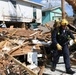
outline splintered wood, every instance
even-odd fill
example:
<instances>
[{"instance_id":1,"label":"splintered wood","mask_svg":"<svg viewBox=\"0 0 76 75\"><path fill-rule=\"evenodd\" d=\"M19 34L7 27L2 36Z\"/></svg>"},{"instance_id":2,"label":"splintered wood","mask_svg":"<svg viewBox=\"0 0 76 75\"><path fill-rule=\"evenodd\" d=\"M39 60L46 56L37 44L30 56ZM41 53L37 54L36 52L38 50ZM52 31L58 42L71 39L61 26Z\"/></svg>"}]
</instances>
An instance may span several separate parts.
<instances>
[{"instance_id":1,"label":"splintered wood","mask_svg":"<svg viewBox=\"0 0 76 75\"><path fill-rule=\"evenodd\" d=\"M8 58L11 58L12 60L13 61L18 65L22 67L31 75L36 75L38 74L34 74L36 73L31 70L32 69L27 68L25 64L23 64L19 61L13 57L8 54L6 54L4 55Z\"/></svg>"},{"instance_id":2,"label":"splintered wood","mask_svg":"<svg viewBox=\"0 0 76 75\"><path fill-rule=\"evenodd\" d=\"M51 33L49 32L42 34L42 31L40 30L36 30L38 31L27 29L29 30L19 28L15 29L17 28L6 28L4 29L0 29L0 74L5 75L16 75L14 74L21 75L37 75L39 72L40 70L40 74L42 74L39 67L36 65L35 65L36 67L32 69L28 67L27 60L27 54L30 52L36 52L40 54L40 53L44 53L40 51L42 51L40 48L40 46L44 46L49 44L46 42L50 41L51 35ZM37 40L39 41L35 43L34 44L32 40ZM34 65L30 63L29 63L30 65L29 66ZM44 41L46 43L41 43ZM23 58L21 57L22 55L23 57ZM31 66L33 67L35 66ZM24 62L21 62L22 61Z\"/></svg>"}]
</instances>

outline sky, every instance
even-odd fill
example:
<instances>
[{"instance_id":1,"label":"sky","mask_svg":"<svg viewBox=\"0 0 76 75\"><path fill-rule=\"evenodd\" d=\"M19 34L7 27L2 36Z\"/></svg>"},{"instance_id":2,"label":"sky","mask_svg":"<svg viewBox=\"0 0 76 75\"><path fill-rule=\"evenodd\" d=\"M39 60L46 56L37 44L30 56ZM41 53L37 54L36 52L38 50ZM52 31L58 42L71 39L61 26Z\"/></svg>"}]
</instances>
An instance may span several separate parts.
<instances>
[{"instance_id":1,"label":"sky","mask_svg":"<svg viewBox=\"0 0 76 75\"><path fill-rule=\"evenodd\" d=\"M45 7L46 8L48 8L48 6L59 6L60 5L61 7L61 0L30 0L32 1L43 4ZM73 16L73 11L72 6L71 6L67 3L65 3L65 11L67 12L68 16ZM47 1L48 1L48 2L47 3ZM49 5L49 3L50 3L50 4Z\"/></svg>"}]
</instances>

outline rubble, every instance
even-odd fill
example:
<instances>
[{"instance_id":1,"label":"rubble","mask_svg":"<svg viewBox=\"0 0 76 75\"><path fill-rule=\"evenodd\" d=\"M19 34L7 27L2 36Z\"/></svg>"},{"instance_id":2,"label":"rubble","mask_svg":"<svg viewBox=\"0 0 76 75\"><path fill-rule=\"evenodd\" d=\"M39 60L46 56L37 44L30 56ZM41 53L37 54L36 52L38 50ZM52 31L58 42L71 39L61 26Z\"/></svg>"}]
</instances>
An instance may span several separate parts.
<instances>
[{"instance_id":1,"label":"rubble","mask_svg":"<svg viewBox=\"0 0 76 75\"><path fill-rule=\"evenodd\" d=\"M44 27L43 25L41 29L41 27L36 30L35 29L33 30L29 29L27 30L23 28L7 28L3 29L5 28L1 29L0 27L0 74L5 75L16 75L14 74L21 75L26 75L24 74L29 75L42 75L45 67L46 64L47 66L47 62L48 63L52 60L48 60L51 59L51 55L49 51L50 49L51 51L50 47L51 43L51 29L50 31L47 27L47 31L45 25ZM70 52L71 52L70 55L72 54L73 55L74 55L72 58L71 56L71 61L72 61L76 62L76 58L75 57L76 54L73 54L71 53L76 52L73 49L75 47L71 48L72 46L70 48ZM73 57L75 58L73 61ZM35 58L35 59L33 58L34 56ZM73 50L73 52L72 51Z\"/></svg>"},{"instance_id":2,"label":"rubble","mask_svg":"<svg viewBox=\"0 0 76 75\"><path fill-rule=\"evenodd\" d=\"M42 52L43 54L44 52L40 49L40 45L41 46L45 47L43 46L47 45L51 43L47 41L51 41L48 39L52 36L50 36L51 33L50 32L46 33L42 33L42 30L32 30L28 29L28 30L21 28L11 28L13 29L9 28L7 28L3 29L5 28L1 29L0 27L0 39L1 37L0 41L1 39L0 46L0 66L1 64L0 68L4 68L0 70L0 73L3 75L4 72L4 75L8 75L6 74L12 75L16 74L20 75L24 75L23 73L27 74L26 73L28 74L26 75L37 75L39 73L40 69L38 66L38 63L36 64L34 63L39 61L34 60L36 61L34 62L30 61L31 62L26 61L29 59L27 57L28 53L32 52L31 53L37 52L35 53L40 54L42 54L41 59L43 56ZM40 57L35 56L38 58ZM43 36L44 34L44 38ZM35 68L34 66L35 64ZM22 57L24 58L21 58Z\"/></svg>"}]
</instances>

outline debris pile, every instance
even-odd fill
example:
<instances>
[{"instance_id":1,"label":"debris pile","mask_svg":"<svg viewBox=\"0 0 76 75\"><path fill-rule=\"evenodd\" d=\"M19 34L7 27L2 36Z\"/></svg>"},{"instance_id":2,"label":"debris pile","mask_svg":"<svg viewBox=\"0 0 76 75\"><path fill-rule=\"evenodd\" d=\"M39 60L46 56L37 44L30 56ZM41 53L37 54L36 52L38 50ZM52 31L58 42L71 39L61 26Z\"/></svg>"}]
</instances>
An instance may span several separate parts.
<instances>
[{"instance_id":1,"label":"debris pile","mask_svg":"<svg viewBox=\"0 0 76 75\"><path fill-rule=\"evenodd\" d=\"M49 58L51 59L50 49L51 41L51 30L45 26L42 26L38 27L39 28L33 30L29 29L27 30L23 28L5 28L1 29L0 27L0 74L3 75L37 75L38 73L42 74L45 67L44 68L45 64L47 64L49 61L50 63ZM76 62L76 53L74 49L76 48L71 46L70 49L70 53L71 51L70 57L72 61ZM72 59L75 58L74 60Z\"/></svg>"},{"instance_id":2,"label":"debris pile","mask_svg":"<svg viewBox=\"0 0 76 75\"><path fill-rule=\"evenodd\" d=\"M44 61L45 57L46 56L44 56L46 52L45 51L44 49L43 51L44 47L45 46L46 46L50 45L51 41L50 39L51 37L51 33L49 32L42 33L43 31L39 29L37 30L32 30L28 29L28 30L20 28L3 28L5 29L0 29L0 69L1 67L0 72L3 75L8 75L6 74L12 75L16 75L14 74L21 75L26 75L24 74L30 75L34 75L39 74L37 73L41 70L40 69L38 66L39 64L37 63L41 61L42 58L43 59L42 61ZM41 49L42 47L42 51Z\"/></svg>"}]
</instances>

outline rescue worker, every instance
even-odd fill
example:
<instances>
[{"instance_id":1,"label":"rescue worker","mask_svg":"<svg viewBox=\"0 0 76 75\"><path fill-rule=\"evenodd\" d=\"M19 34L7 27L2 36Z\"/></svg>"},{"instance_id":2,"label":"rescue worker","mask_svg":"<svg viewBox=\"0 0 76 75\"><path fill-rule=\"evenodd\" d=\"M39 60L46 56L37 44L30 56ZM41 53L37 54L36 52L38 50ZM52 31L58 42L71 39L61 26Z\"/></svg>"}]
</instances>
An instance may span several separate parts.
<instances>
[{"instance_id":1,"label":"rescue worker","mask_svg":"<svg viewBox=\"0 0 76 75\"><path fill-rule=\"evenodd\" d=\"M68 21L66 19L62 19L60 27L57 29L55 28L52 33L52 46L54 51L53 52L53 61L51 70L54 71L55 71L56 67L56 65L58 62L59 58L61 55L62 53L64 60L66 71L66 73L71 74L75 73L75 72L71 70L70 61L69 53L68 44L69 38L71 38L75 41L73 42L76 43L76 40L72 33L73 32L69 32L71 31L67 29Z\"/></svg>"},{"instance_id":2,"label":"rescue worker","mask_svg":"<svg viewBox=\"0 0 76 75\"><path fill-rule=\"evenodd\" d=\"M59 19L56 19L54 22L54 24L52 28L51 29L51 35L53 31L55 29L59 30L58 29L60 25L60 23Z\"/></svg>"},{"instance_id":3,"label":"rescue worker","mask_svg":"<svg viewBox=\"0 0 76 75\"><path fill-rule=\"evenodd\" d=\"M58 28L59 28L60 24L60 23L59 19L56 19L53 26L55 28L53 29Z\"/></svg>"}]
</instances>

